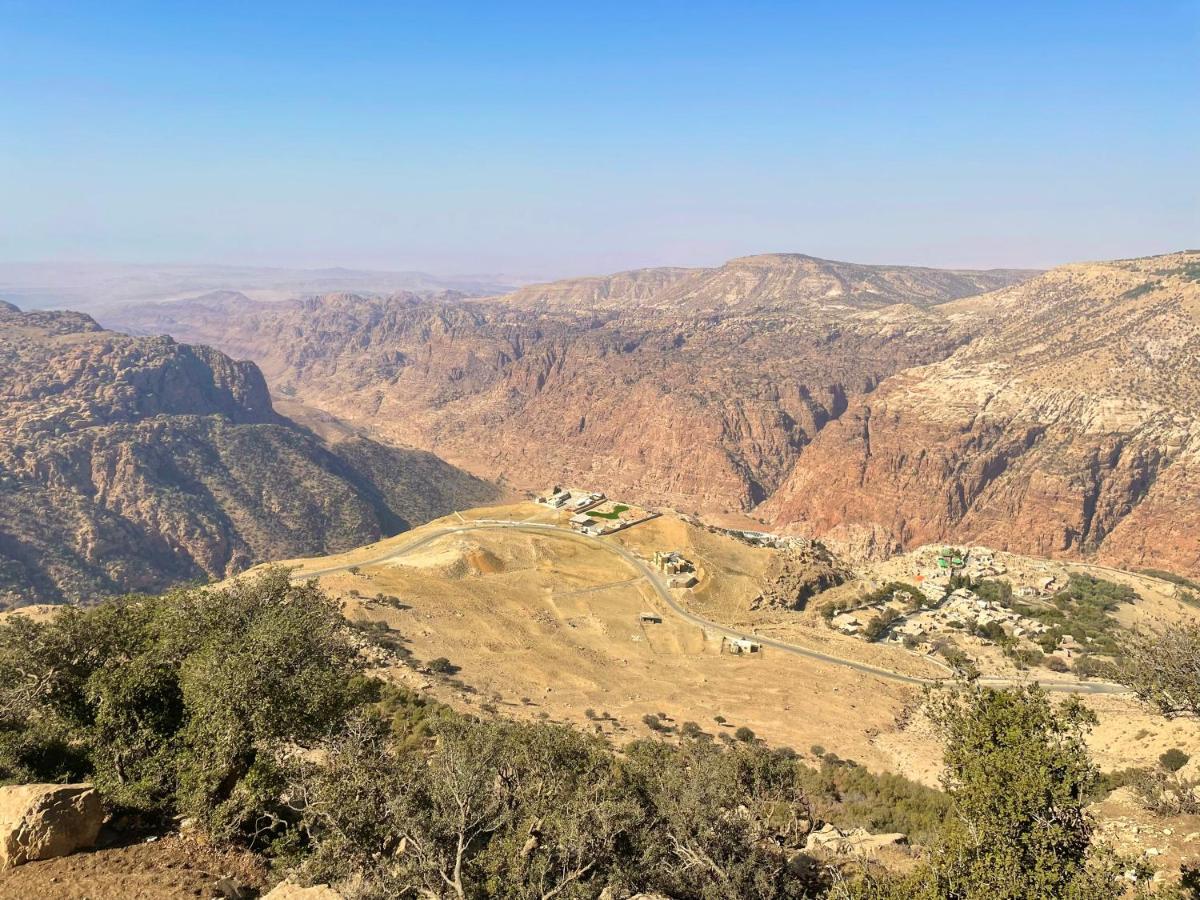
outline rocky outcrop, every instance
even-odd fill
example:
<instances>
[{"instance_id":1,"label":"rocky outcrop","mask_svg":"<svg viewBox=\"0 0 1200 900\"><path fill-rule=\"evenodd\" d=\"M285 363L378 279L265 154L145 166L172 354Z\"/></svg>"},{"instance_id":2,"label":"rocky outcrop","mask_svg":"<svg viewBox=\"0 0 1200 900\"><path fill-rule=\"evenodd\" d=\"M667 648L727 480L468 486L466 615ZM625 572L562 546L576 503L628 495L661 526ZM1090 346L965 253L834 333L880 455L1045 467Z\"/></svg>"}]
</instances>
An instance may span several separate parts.
<instances>
[{"instance_id":1,"label":"rocky outcrop","mask_svg":"<svg viewBox=\"0 0 1200 900\"><path fill-rule=\"evenodd\" d=\"M236 362L212 348L183 345L165 337L135 338L104 331L87 316L46 312L25 314L10 308L0 311L0 608L32 602L86 601L129 591L158 591L173 583L222 577L264 560L330 552L367 542L495 495L495 490L425 452L396 450L359 437L329 443L274 412L262 374L252 363Z\"/></svg>"},{"instance_id":2,"label":"rocky outcrop","mask_svg":"<svg viewBox=\"0 0 1200 900\"><path fill-rule=\"evenodd\" d=\"M343 900L343 895L326 885L321 884L305 887L290 880L285 880L277 885L262 897L262 900Z\"/></svg>"},{"instance_id":3,"label":"rocky outcrop","mask_svg":"<svg viewBox=\"0 0 1200 900\"><path fill-rule=\"evenodd\" d=\"M842 831L828 823L808 835L805 852L819 851L837 855L868 855L886 847L900 846L907 844L907 836L902 833L889 833L873 834L862 828L857 828L846 831Z\"/></svg>"},{"instance_id":4,"label":"rocky outcrop","mask_svg":"<svg viewBox=\"0 0 1200 900\"><path fill-rule=\"evenodd\" d=\"M94 846L104 819L104 813L99 796L89 784L27 784L0 787L0 869L70 854Z\"/></svg>"},{"instance_id":5,"label":"rocky outcrop","mask_svg":"<svg viewBox=\"0 0 1200 900\"><path fill-rule=\"evenodd\" d=\"M810 599L823 591L844 583L851 577L851 573L820 544L807 542L789 547L773 556L767 571L762 578L762 590L751 603L751 609L768 608L803 610Z\"/></svg>"}]
</instances>

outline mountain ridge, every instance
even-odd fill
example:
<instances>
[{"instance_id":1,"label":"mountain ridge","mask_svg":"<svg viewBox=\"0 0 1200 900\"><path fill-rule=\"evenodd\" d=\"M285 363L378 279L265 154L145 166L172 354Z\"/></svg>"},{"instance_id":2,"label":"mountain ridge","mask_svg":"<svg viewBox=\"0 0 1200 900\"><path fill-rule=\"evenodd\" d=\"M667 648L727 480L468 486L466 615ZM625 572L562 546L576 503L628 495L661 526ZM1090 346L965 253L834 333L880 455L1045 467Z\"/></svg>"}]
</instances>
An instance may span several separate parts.
<instances>
[{"instance_id":1,"label":"mountain ridge","mask_svg":"<svg viewBox=\"0 0 1200 900\"><path fill-rule=\"evenodd\" d=\"M0 310L0 510L0 607L33 602L87 601L133 590L156 591L182 581L223 577L257 562L307 548L353 546L448 512L460 502L495 496L495 490L424 452L385 447L363 438L328 444L274 410L261 371L250 362L236 362L212 348L178 343L170 337L135 338L106 331L82 314Z\"/></svg>"},{"instance_id":2,"label":"mountain ridge","mask_svg":"<svg viewBox=\"0 0 1200 900\"><path fill-rule=\"evenodd\" d=\"M221 317L166 304L166 329L258 360L276 394L307 402L403 443L432 448L465 468L527 490L562 481L582 483L681 511L749 513L771 526L842 540L849 551L880 554L921 542L979 536L995 546L1050 555L1086 555L1195 572L1200 564L1186 537L1163 533L1172 495L1195 496L1190 435L1172 419L1190 417L1196 380L1185 365L1198 325L1190 311L1193 255L1184 253L1133 260L1072 264L1030 277L1007 270L983 280L913 267L850 267L802 255L760 255L707 270L660 270L536 286L504 297L447 301L330 297ZM1160 547L1134 550L1135 538Z\"/></svg>"}]
</instances>

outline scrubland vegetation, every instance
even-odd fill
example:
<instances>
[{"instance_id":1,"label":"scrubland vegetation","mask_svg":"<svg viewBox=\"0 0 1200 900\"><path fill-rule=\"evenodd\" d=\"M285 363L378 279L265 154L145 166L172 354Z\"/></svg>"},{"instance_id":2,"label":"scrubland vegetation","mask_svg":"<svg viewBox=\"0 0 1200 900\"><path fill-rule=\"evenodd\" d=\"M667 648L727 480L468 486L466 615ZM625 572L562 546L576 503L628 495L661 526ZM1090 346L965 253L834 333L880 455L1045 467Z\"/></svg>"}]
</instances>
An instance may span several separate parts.
<instances>
[{"instance_id":1,"label":"scrubland vegetation","mask_svg":"<svg viewBox=\"0 0 1200 900\"><path fill-rule=\"evenodd\" d=\"M968 686L929 695L927 707L947 746L945 792L928 789L898 776L874 774L820 750L818 766L808 765L791 749L766 747L749 729L724 745L695 724L617 750L601 737L558 725L470 717L411 692L364 677L351 630L315 584L293 584L284 570L274 570L226 588L180 591L157 598L128 598L85 611L69 608L44 623L14 616L0 626L0 782L92 780L112 809L151 828L169 828L185 817L217 843L251 847L302 881L338 883L353 897L590 898L654 890L673 898L898 897L957 898L1121 897L1133 866L1094 846L1084 805L1098 791L1099 777L1082 740L1095 718L1076 702L1054 705L1036 688L1000 691ZM822 822L907 833L925 848L899 876L853 862L812 860L802 852L810 831ZM1139 693L1175 712L1177 694L1139 681ZM1173 778L1183 762L1165 753L1160 773Z\"/></svg>"}]
</instances>

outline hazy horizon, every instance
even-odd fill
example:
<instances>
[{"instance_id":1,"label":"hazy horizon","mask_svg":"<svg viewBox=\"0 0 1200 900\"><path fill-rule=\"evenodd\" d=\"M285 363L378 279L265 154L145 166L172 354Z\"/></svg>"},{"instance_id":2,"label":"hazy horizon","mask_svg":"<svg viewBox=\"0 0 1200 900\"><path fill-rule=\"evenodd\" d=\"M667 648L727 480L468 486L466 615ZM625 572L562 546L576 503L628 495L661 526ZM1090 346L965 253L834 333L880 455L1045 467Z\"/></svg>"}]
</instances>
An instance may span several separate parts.
<instances>
[{"instance_id":1,"label":"hazy horizon","mask_svg":"<svg viewBox=\"0 0 1200 900\"><path fill-rule=\"evenodd\" d=\"M852 262L962 268L1045 268L1068 262L1160 253L1200 244L1198 8L1195 3L1008 5L995 9L862 3L833 10L750 3L734 19L717 5L638 5L597 11L531 3L511 10L469 4L438 10L369 4L335 8L316 4L211 5L193 15L152 4L76 4L69 15L25 2L6 2L0 39L8 64L0 106L0 261L188 265L506 274L541 280L654 266L716 265L730 258L766 252L796 252Z\"/></svg>"}]
</instances>

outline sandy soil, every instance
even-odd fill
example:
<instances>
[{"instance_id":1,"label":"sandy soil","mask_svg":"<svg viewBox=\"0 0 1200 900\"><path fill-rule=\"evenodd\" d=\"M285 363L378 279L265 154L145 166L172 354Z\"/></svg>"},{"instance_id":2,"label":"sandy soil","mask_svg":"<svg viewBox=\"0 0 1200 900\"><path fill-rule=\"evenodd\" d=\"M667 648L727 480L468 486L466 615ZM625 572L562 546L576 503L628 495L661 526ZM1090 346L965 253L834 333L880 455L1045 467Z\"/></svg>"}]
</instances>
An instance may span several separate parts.
<instances>
[{"instance_id":1,"label":"sandy soil","mask_svg":"<svg viewBox=\"0 0 1200 900\"><path fill-rule=\"evenodd\" d=\"M271 883L267 870L260 860L248 852L218 851L175 834L149 843L143 841L26 864L0 873L0 900L176 900L180 898L211 898L218 895L212 887L220 878L231 878L239 884L264 891Z\"/></svg>"},{"instance_id":2,"label":"sandy soil","mask_svg":"<svg viewBox=\"0 0 1200 900\"><path fill-rule=\"evenodd\" d=\"M650 734L641 717L661 713L676 724L692 720L713 735L745 725L772 744L791 746L805 755L814 744L877 769L896 769L896 759L873 743L877 735L896 728L896 717L917 693L913 689L842 668L769 650L745 657L723 653L720 637L683 621L666 609L637 570L607 550L556 536L507 531L482 531L444 536L390 561L367 563L446 525L462 524L452 516L399 537L337 557L302 562L307 571L358 563L359 573L339 572L322 576L322 585L343 599L348 619L385 623L400 636L417 661L445 656L460 669L455 678L478 692L464 695L443 679L421 676L402 666L389 674L459 706L497 705L506 715L570 722L625 740ZM616 538L647 559L655 549L681 549L697 557L703 579L696 599L677 594L704 616L745 607L770 554L664 517L622 531ZM565 516L530 503L463 513L464 518L557 522ZM407 609L395 609L368 600L378 593L396 596ZM644 610L661 614L662 624L644 624L638 618Z\"/></svg>"},{"instance_id":3,"label":"sandy soil","mask_svg":"<svg viewBox=\"0 0 1200 900\"><path fill-rule=\"evenodd\" d=\"M746 725L771 744L787 745L806 755L814 744L877 769L899 772L935 785L942 765L938 738L914 710L921 696L919 690L840 667L771 650L744 658L722 653L720 639L671 615L634 568L601 548L555 537L507 531L480 531L443 537L385 563L365 564L357 575L341 572L321 578L326 588L344 598L348 618L385 623L400 636L418 661L447 656L460 670L456 678L478 692L464 695L444 680L396 667L390 675L459 706L494 705L507 715L571 722L625 740L650 733L641 720L646 713L662 713L676 724L693 720L713 734ZM674 592L678 601L704 618L911 675L941 676L945 670L897 646L870 644L829 631L813 609L803 613L748 608L773 553L665 516L609 536L646 560L658 549L679 549L697 564L701 582L692 590ZM1163 750L1176 746L1200 756L1200 735L1180 723L1167 723L1125 695L1085 697L1101 719L1090 743L1103 770L1152 764ZM524 503L471 511L350 554L305 563L310 569L377 558L440 528L475 519L562 522L566 514ZM1159 582L1131 575L1146 599L1127 615L1159 617L1177 605ZM398 597L408 608L397 611L362 599L380 592ZM904 560L896 560L874 577L893 578L904 573ZM642 624L637 617L644 610L662 614L663 624ZM1030 574L1041 574L1043 561L1029 560Z\"/></svg>"}]
</instances>

